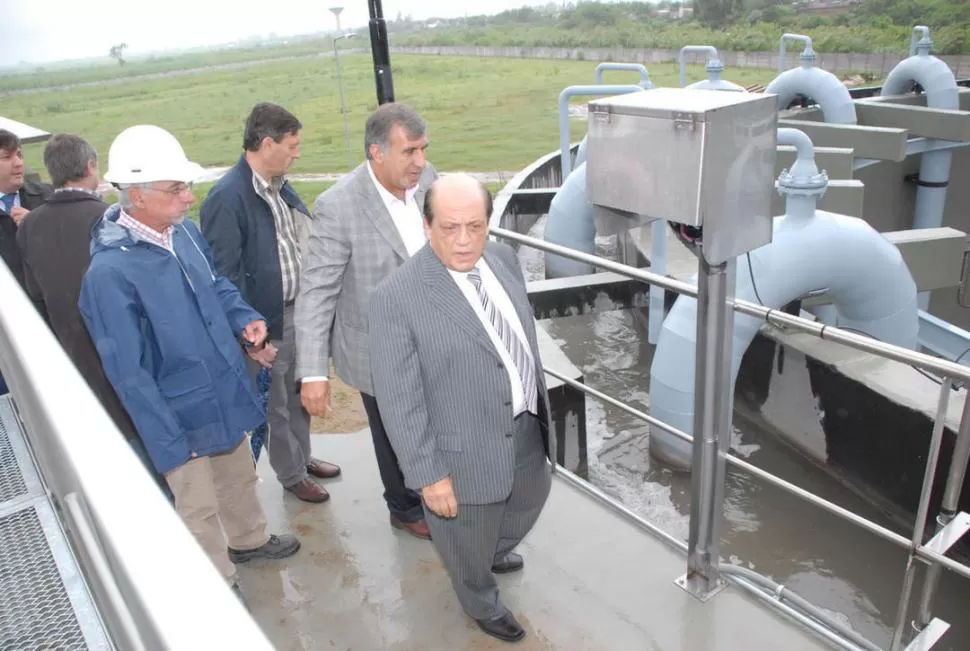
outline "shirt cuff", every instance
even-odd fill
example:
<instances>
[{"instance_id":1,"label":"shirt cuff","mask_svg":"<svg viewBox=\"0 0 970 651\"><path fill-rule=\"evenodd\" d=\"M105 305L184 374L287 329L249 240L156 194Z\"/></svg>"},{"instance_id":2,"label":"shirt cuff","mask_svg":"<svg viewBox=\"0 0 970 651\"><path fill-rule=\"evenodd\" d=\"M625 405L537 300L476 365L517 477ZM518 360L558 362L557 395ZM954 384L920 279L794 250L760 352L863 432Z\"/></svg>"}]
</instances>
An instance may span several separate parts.
<instances>
[{"instance_id":1,"label":"shirt cuff","mask_svg":"<svg viewBox=\"0 0 970 651\"><path fill-rule=\"evenodd\" d=\"M305 383L309 382L328 381L330 379L326 376L310 376L301 378L301 382Z\"/></svg>"}]
</instances>

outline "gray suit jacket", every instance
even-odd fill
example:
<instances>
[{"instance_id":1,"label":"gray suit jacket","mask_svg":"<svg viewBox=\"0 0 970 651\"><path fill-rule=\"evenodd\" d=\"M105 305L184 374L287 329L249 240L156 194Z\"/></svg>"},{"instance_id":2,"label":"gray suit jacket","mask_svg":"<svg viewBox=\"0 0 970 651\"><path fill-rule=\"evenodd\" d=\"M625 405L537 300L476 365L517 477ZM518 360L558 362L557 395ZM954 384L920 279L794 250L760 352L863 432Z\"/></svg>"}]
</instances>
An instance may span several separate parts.
<instances>
[{"instance_id":1,"label":"gray suit jacket","mask_svg":"<svg viewBox=\"0 0 970 651\"><path fill-rule=\"evenodd\" d=\"M300 291L295 307L294 321L296 332L297 378L329 375L329 361L332 356L337 375L349 385L362 392L373 395L368 350L368 306L370 294L380 281L408 259L406 248L368 172L366 161L318 197L312 209L312 218L305 242ZM427 189L439 175L429 163L422 174L415 198L421 209Z\"/></svg>"},{"instance_id":2,"label":"gray suit jacket","mask_svg":"<svg viewBox=\"0 0 970 651\"><path fill-rule=\"evenodd\" d=\"M371 361L377 400L388 437L397 455L407 486L417 490L450 474L459 504L488 504L505 500L511 492L515 467L511 387L506 369L483 325L431 247L427 245L376 288L371 301ZM504 243L489 242L483 255L510 297L527 336L538 371L540 420L547 456L555 460L555 437L549 434L548 396L537 343L534 315L527 296L525 281L514 250Z\"/></svg>"}]
</instances>

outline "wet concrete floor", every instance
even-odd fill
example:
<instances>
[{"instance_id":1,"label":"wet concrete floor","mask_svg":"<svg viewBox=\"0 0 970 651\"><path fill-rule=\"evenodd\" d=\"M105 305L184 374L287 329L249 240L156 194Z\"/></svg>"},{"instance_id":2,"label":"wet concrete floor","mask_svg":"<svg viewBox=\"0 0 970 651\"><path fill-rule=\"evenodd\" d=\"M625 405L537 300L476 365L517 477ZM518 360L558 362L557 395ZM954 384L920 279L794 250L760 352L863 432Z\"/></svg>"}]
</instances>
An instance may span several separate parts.
<instances>
[{"instance_id":1,"label":"wet concrete floor","mask_svg":"<svg viewBox=\"0 0 970 651\"><path fill-rule=\"evenodd\" d=\"M333 496L327 504L305 504L282 492L264 456L260 459L261 495L273 531L296 533L304 543L300 553L286 561L241 567L240 577L254 617L279 651L322 649L415 651L419 650L498 649L509 646L483 634L461 610L432 544L389 527L369 433L365 430L354 434L313 436L314 455L342 465L344 477L323 483ZM686 559L633 524L561 479L557 479L539 523L519 549L526 561L523 573L498 577L504 601L527 630L527 637L514 648L534 650L684 650L817 649L828 648L810 634L730 587L703 605L672 583L685 570Z\"/></svg>"}]
</instances>

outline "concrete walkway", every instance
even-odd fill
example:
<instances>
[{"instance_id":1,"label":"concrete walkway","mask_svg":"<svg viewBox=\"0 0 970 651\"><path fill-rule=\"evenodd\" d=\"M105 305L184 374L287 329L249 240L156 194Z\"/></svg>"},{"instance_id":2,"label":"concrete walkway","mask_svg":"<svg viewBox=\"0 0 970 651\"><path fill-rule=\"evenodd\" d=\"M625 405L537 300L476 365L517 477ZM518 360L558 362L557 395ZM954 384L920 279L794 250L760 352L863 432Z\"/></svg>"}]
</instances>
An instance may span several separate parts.
<instances>
[{"instance_id":1,"label":"concrete walkway","mask_svg":"<svg viewBox=\"0 0 970 651\"><path fill-rule=\"evenodd\" d=\"M461 610L433 545L390 528L369 432L365 429L354 434L314 435L312 440L315 455L343 466L343 477L323 483L333 498L325 504L306 504L283 492L263 455L259 462L260 494L272 531L296 533L302 541L302 550L288 560L239 566L242 587L255 619L278 651L336 650L443 651L513 648L483 634ZM562 479L554 479L551 495L537 525L521 546L525 570L498 578L503 600L527 630L527 638L514 647L523 651L752 651L762 649L804 651L829 648L809 633L730 587L703 604L673 584L686 568L686 558Z\"/></svg>"}]
</instances>

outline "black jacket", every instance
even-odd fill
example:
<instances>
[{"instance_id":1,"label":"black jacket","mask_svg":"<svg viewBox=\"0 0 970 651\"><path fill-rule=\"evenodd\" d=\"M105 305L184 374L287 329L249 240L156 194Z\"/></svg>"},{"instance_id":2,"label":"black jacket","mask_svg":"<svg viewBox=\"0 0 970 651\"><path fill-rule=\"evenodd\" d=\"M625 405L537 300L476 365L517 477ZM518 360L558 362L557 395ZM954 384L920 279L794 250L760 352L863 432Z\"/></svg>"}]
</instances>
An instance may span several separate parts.
<instances>
[{"instance_id":1,"label":"black jacket","mask_svg":"<svg viewBox=\"0 0 970 651\"><path fill-rule=\"evenodd\" d=\"M31 210L19 227L16 237L23 265L26 290L47 320L63 348L102 405L126 438L135 437L136 431L126 411L103 372L100 358L80 314L78 303L82 279L90 263L91 227L107 210L107 204L90 194L78 191L60 191L52 194L46 204Z\"/></svg>"},{"instance_id":2,"label":"black jacket","mask_svg":"<svg viewBox=\"0 0 970 651\"><path fill-rule=\"evenodd\" d=\"M0 255L22 287L24 286L24 275L21 258L16 239L17 233L17 227L12 218L0 204ZM44 203L53 190L51 185L27 179L19 192L21 206L28 210L33 210Z\"/></svg>"},{"instance_id":3,"label":"black jacket","mask_svg":"<svg viewBox=\"0 0 970 651\"><path fill-rule=\"evenodd\" d=\"M283 330L283 293L276 227L272 211L253 186L253 172L243 155L237 164L212 187L201 207L200 214L201 229L212 250L218 274L225 276L239 289L245 301L266 318L270 339L281 339ZM291 208L310 216L308 209L289 183L284 183L279 194Z\"/></svg>"}]
</instances>

